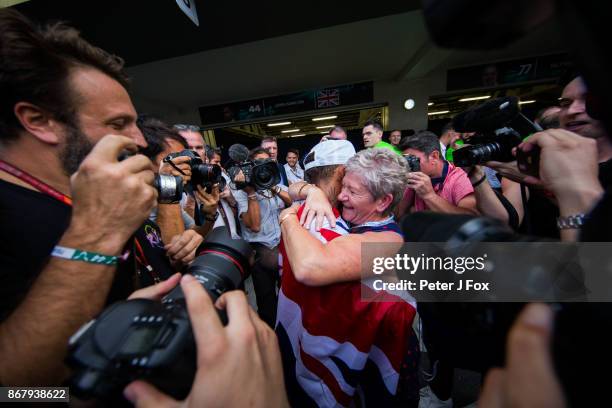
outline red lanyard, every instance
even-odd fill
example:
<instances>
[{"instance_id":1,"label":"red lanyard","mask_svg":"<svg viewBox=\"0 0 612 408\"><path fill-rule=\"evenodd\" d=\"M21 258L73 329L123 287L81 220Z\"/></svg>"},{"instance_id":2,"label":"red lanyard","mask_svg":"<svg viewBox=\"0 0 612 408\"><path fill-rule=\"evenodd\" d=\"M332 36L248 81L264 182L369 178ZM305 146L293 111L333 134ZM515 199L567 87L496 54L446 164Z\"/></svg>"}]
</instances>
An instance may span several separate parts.
<instances>
[{"instance_id":1,"label":"red lanyard","mask_svg":"<svg viewBox=\"0 0 612 408\"><path fill-rule=\"evenodd\" d=\"M136 248L136 252L135 256L138 263L139 263L147 269L151 275L153 279L155 284L161 282L160 276L154 271L152 267L147 260L141 245L136 237L134 237L134 243Z\"/></svg>"},{"instance_id":2,"label":"red lanyard","mask_svg":"<svg viewBox=\"0 0 612 408\"><path fill-rule=\"evenodd\" d=\"M32 186L40 192L49 196L71 207L72 207L72 199L68 196L58 191L52 187L31 175L8 163L0 159L0 170L1 170L16 177L22 181ZM119 257L120 261L125 261L129 256L129 249L123 255Z\"/></svg>"},{"instance_id":3,"label":"red lanyard","mask_svg":"<svg viewBox=\"0 0 612 408\"><path fill-rule=\"evenodd\" d=\"M69 206L72 206L72 199L68 196L58 191L52 187L38 179L12 165L0 159L0 169L16 177L22 181L30 185L42 193L47 195Z\"/></svg>"}]
</instances>

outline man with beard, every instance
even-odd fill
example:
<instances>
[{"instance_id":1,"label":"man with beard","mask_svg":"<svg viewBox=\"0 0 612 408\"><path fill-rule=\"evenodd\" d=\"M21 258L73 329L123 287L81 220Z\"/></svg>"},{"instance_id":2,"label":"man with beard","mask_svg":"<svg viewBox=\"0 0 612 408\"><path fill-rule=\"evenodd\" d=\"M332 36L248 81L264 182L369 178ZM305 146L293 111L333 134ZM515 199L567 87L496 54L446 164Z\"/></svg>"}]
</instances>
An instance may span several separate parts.
<instances>
[{"instance_id":1,"label":"man with beard","mask_svg":"<svg viewBox=\"0 0 612 408\"><path fill-rule=\"evenodd\" d=\"M0 15L0 241L0 346L2 356L0 383L7 385L52 385L61 383L67 374L63 362L68 339L79 327L101 311L106 303L125 298L138 286L160 279L165 276L137 276L136 262L148 263L139 247L156 240L152 230L141 230L138 242L130 239L149 214L156 201L151 162L143 155L134 155L122 161L117 159L124 150L133 153L147 144L136 125L136 113L126 89L127 80L122 71L123 61L88 43L79 36L77 31L62 24L39 28L13 9L1 9Z\"/></svg>"}]
</instances>

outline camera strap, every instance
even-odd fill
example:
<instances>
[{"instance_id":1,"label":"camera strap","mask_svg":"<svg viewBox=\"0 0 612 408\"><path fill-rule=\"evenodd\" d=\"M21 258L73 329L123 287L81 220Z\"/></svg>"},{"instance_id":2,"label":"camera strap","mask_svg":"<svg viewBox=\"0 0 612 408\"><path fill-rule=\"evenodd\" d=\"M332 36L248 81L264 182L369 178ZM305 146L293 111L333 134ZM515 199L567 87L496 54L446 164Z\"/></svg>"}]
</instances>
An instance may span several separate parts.
<instances>
[{"instance_id":1,"label":"camera strap","mask_svg":"<svg viewBox=\"0 0 612 408\"><path fill-rule=\"evenodd\" d=\"M439 186L439 190L438 191L442 189L443 186L449 171L449 163L448 161L444 161L444 165L441 177L431 178L431 182L434 189Z\"/></svg>"},{"instance_id":2,"label":"camera strap","mask_svg":"<svg viewBox=\"0 0 612 408\"><path fill-rule=\"evenodd\" d=\"M176 164L172 162L172 160L167 157L163 159L163 162L166 163L170 164L171 166L172 167L180 173L180 174L185 175L185 174Z\"/></svg>"},{"instance_id":3,"label":"camera strap","mask_svg":"<svg viewBox=\"0 0 612 408\"><path fill-rule=\"evenodd\" d=\"M0 170L1 170L17 178L33 187L40 192L57 200L69 206L72 206L72 199L68 196L58 191L42 181L12 165L0 159Z\"/></svg>"}]
</instances>

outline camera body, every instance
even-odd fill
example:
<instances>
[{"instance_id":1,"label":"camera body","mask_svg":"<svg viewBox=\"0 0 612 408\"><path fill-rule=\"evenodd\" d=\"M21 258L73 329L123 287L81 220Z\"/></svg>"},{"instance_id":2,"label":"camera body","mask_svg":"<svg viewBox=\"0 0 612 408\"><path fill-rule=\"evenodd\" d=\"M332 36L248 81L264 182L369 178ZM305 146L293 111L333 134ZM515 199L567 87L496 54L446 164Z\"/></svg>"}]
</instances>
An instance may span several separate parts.
<instances>
[{"instance_id":1,"label":"camera body","mask_svg":"<svg viewBox=\"0 0 612 408\"><path fill-rule=\"evenodd\" d=\"M280 174L275 160L269 159L247 160L243 161L230 168L228 171L232 182L235 186L235 188L241 190L248 186L252 187L259 191L271 189L281 181ZM244 175L245 181L243 182L237 182L235 178L241 170Z\"/></svg>"},{"instance_id":2,"label":"camera body","mask_svg":"<svg viewBox=\"0 0 612 408\"><path fill-rule=\"evenodd\" d=\"M407 163L407 167L410 172L420 172L421 170L420 161L419 157L418 157L414 155L406 155L404 157Z\"/></svg>"},{"instance_id":3,"label":"camera body","mask_svg":"<svg viewBox=\"0 0 612 408\"><path fill-rule=\"evenodd\" d=\"M516 160L512 153L513 148L519 145L522 141L521 135L511 128L504 127L494 131L480 133L476 133L467 141L470 145L458 149L453 152L453 161L456 166L463 167L469 167L482 164L491 161L507 162Z\"/></svg>"},{"instance_id":4,"label":"camera body","mask_svg":"<svg viewBox=\"0 0 612 408\"><path fill-rule=\"evenodd\" d=\"M222 170L220 166L211 164L205 164L199 155L199 154L192 150L186 149L180 152L171 153L162 160L167 163L173 159L179 157L188 157L189 159L188 163L191 169L191 179L189 185L190 190L193 191L197 190L197 186L201 186L205 188L208 193L210 193L214 184L219 184L219 190L221 191L225 188L226 182L222 175Z\"/></svg>"},{"instance_id":5,"label":"camera body","mask_svg":"<svg viewBox=\"0 0 612 408\"><path fill-rule=\"evenodd\" d=\"M182 399L188 394L196 372L197 353L183 292L178 285L160 302L144 299L127 300L113 304L96 319L86 324L70 339L67 364L75 370L70 382L71 392L82 398L96 397L105 400L118 398L125 386L135 379L143 379L176 398ZM237 289L246 277L253 257L253 252L246 240L232 240L226 227L214 229L198 250L198 256L189 267L187 273L192 274L202 285L214 301L226 291ZM221 320L226 323L225 315L219 311Z\"/></svg>"},{"instance_id":6,"label":"camera body","mask_svg":"<svg viewBox=\"0 0 612 408\"><path fill-rule=\"evenodd\" d=\"M521 143L523 139L534 133L542 131L541 127L530 120L520 112L517 97L502 97L490 100L465 111L453 118L453 128L459 132L475 132L468 142L470 145L454 151L453 156L454 164L460 167L469 167L482 164L491 161L509 162L515 160L512 150ZM538 158L530 157L525 160L519 160L519 165L531 172L538 172L535 166L538 162Z\"/></svg>"}]
</instances>

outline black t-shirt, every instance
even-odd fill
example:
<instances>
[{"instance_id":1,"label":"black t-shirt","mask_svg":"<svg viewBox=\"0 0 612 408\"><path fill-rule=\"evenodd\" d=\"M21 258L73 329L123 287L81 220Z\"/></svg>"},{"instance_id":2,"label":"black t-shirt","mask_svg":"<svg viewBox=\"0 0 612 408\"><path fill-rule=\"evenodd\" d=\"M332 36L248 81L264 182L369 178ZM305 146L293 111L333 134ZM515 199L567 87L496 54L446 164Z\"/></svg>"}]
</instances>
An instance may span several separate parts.
<instances>
[{"instance_id":1,"label":"black t-shirt","mask_svg":"<svg viewBox=\"0 0 612 408\"><path fill-rule=\"evenodd\" d=\"M4 320L18 305L24 297L31 285L48 261L50 253L68 227L72 208L49 196L0 180L0 321ZM120 262L106 303L111 303L125 298L138 287L146 286L153 283L152 275L136 262L133 249L129 258L124 262ZM147 221L135 234L142 246L145 257L159 276L164 279L172 274L172 270L164 252L157 226ZM128 244L128 249L133 247L132 239ZM160 245L152 246L157 240Z\"/></svg>"}]
</instances>

